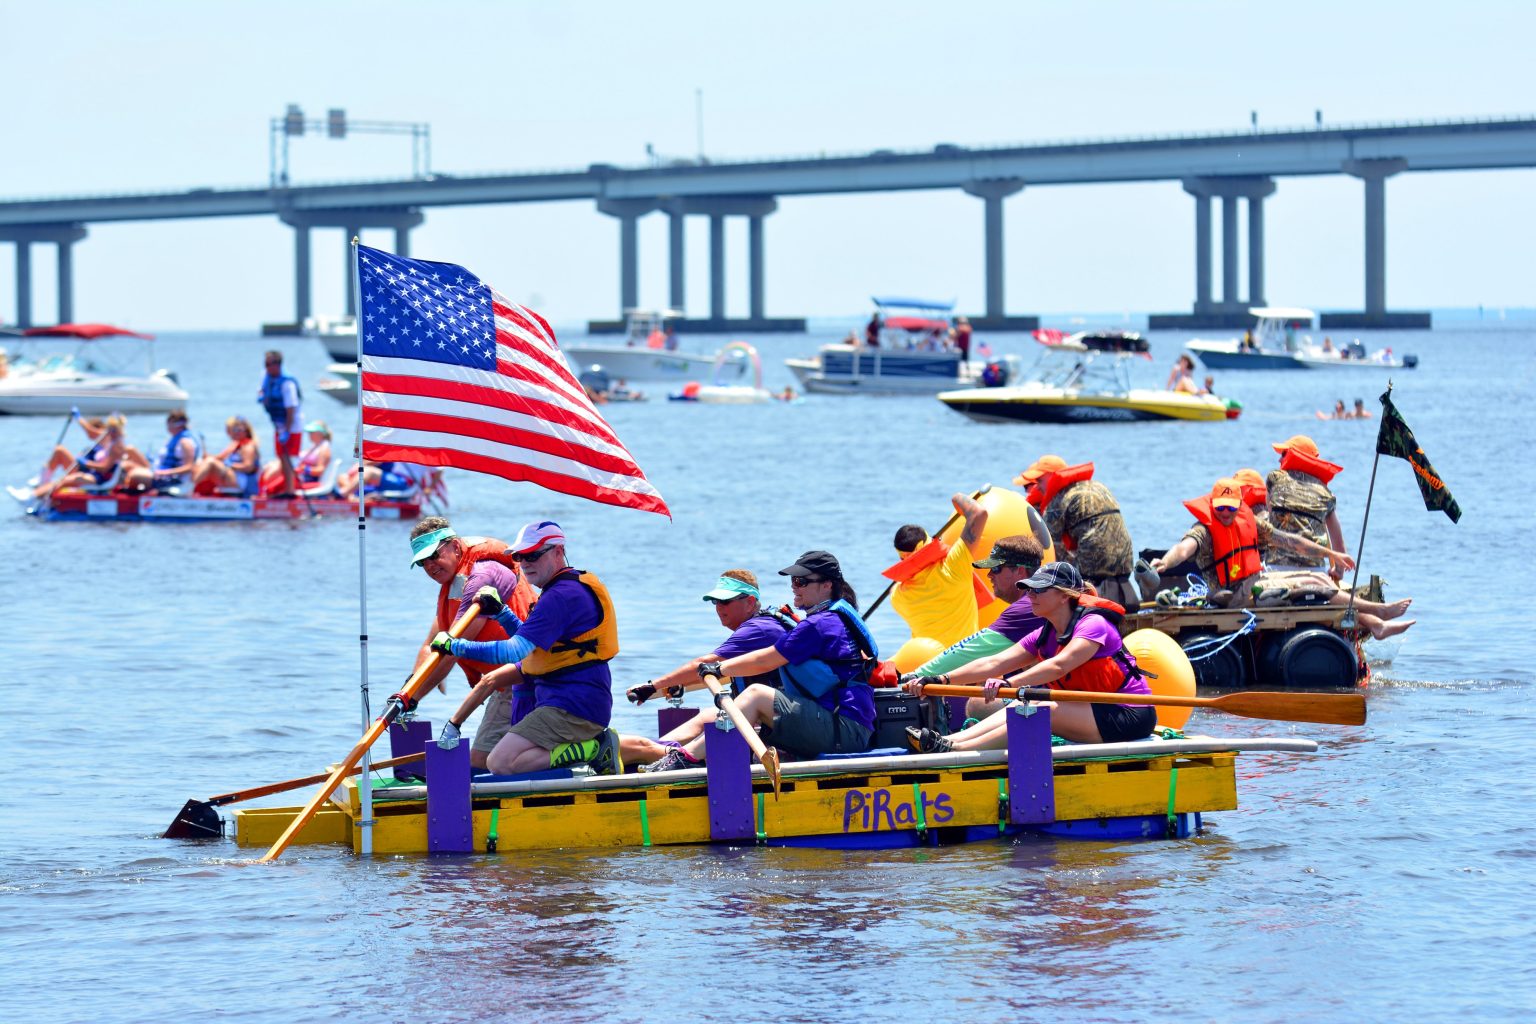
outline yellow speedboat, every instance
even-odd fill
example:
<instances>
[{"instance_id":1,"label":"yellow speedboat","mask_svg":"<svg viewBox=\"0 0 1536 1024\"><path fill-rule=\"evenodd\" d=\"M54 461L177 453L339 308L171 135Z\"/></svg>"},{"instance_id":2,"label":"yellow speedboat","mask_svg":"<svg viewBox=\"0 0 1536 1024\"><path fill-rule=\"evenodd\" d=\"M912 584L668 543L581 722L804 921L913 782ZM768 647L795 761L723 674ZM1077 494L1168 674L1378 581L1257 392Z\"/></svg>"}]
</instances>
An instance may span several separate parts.
<instances>
[{"instance_id":1,"label":"yellow speedboat","mask_svg":"<svg viewBox=\"0 0 1536 1024\"><path fill-rule=\"evenodd\" d=\"M1146 339L1136 333L1115 331L1087 332L1066 336L1050 331L1038 331L1035 336L1047 349L1027 381L1014 385L1001 380L994 385L944 392L936 396L949 407L972 418L991 422L1014 421L1045 423L1116 422L1163 419L1216 421L1237 418L1242 408L1237 402L1216 396L1130 387L1129 360L1149 357Z\"/></svg>"}]
</instances>

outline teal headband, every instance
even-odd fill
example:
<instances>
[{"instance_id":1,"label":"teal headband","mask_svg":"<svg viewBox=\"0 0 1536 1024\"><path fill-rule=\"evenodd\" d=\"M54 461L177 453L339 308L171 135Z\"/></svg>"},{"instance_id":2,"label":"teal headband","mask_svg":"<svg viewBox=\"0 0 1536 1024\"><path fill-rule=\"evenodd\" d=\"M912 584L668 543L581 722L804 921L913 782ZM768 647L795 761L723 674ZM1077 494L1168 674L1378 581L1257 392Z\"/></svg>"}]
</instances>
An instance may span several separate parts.
<instances>
[{"instance_id":1,"label":"teal headband","mask_svg":"<svg viewBox=\"0 0 1536 1024\"><path fill-rule=\"evenodd\" d=\"M450 526L411 539L411 547L413 555L410 565L414 566L433 555L442 543L457 536L455 532Z\"/></svg>"},{"instance_id":2,"label":"teal headband","mask_svg":"<svg viewBox=\"0 0 1536 1024\"><path fill-rule=\"evenodd\" d=\"M704 601L728 601L744 596L750 596L760 600L761 595L758 588L749 583L732 577L722 576L717 582L716 587L702 596Z\"/></svg>"}]
</instances>

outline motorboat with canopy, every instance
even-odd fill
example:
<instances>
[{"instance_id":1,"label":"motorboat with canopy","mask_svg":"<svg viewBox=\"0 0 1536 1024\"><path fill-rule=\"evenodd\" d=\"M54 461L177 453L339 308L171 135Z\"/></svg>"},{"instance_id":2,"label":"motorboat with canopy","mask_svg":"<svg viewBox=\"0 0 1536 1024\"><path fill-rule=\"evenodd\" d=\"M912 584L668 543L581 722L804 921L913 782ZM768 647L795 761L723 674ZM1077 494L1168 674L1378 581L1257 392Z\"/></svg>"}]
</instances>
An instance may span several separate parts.
<instances>
[{"instance_id":1,"label":"motorboat with canopy","mask_svg":"<svg viewBox=\"0 0 1536 1024\"><path fill-rule=\"evenodd\" d=\"M966 360L948 339L954 302L906 297L872 297L876 310L874 318L876 344L870 346L868 336L821 346L816 357L785 360L806 391L833 394L929 394L978 382L983 364Z\"/></svg>"},{"instance_id":2,"label":"motorboat with canopy","mask_svg":"<svg viewBox=\"0 0 1536 1024\"><path fill-rule=\"evenodd\" d=\"M1336 347L1329 338L1319 345L1307 334L1297 334L1302 329L1310 330L1316 318L1315 311L1299 307L1253 307L1248 312L1256 318L1256 326L1244 338L1191 340L1184 347L1209 369L1292 369L1337 367L1387 369L1417 367L1417 355L1408 354L1398 357L1390 347L1369 352L1358 339Z\"/></svg>"},{"instance_id":3,"label":"motorboat with canopy","mask_svg":"<svg viewBox=\"0 0 1536 1024\"><path fill-rule=\"evenodd\" d=\"M606 343L590 340L561 343L560 347L574 373L596 364L614 378L626 380L689 380L713 371L718 353L706 353L667 347L670 340L667 330L685 314L675 309L650 310L630 309L625 311L626 329L624 342ZM745 363L733 359L717 372L739 377L746 371Z\"/></svg>"},{"instance_id":4,"label":"motorboat with canopy","mask_svg":"<svg viewBox=\"0 0 1536 1024\"><path fill-rule=\"evenodd\" d=\"M28 328L17 335L24 346L34 339L70 338L76 343L71 351L41 353L34 356L22 350L0 362L5 371L0 376L0 414L23 415L65 415L75 409L86 415L129 414L163 412L185 406L190 398L171 371L153 368L153 336L102 323L66 323L50 327ZM138 374L125 364L131 357L105 347L107 339L129 339L137 344L129 346L143 356L143 372Z\"/></svg>"}]
</instances>

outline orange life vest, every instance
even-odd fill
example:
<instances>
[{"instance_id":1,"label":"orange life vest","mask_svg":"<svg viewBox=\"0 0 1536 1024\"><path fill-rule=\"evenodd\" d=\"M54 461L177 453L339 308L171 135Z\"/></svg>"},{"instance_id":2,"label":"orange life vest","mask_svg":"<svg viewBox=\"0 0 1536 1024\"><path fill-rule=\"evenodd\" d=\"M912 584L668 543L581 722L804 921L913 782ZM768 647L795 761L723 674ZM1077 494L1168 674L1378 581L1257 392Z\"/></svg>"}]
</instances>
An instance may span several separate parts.
<instances>
[{"instance_id":1,"label":"orange life vest","mask_svg":"<svg viewBox=\"0 0 1536 1024\"><path fill-rule=\"evenodd\" d=\"M1183 504L1209 532L1212 540L1213 565L1199 567L1203 570L1213 568L1218 582L1222 587L1230 587L1235 583L1262 571L1256 519L1252 510L1246 505L1240 506L1230 526L1224 526L1215 517L1210 497L1206 495Z\"/></svg>"},{"instance_id":2,"label":"orange life vest","mask_svg":"<svg viewBox=\"0 0 1536 1024\"><path fill-rule=\"evenodd\" d=\"M1250 507L1268 504L1267 489L1261 485L1246 485L1241 485L1240 491L1243 502Z\"/></svg>"},{"instance_id":3,"label":"orange life vest","mask_svg":"<svg viewBox=\"0 0 1536 1024\"><path fill-rule=\"evenodd\" d=\"M1280 460L1280 468L1289 471L1306 473L1315 477L1326 486L1336 474L1342 471L1343 467L1320 458L1304 454L1293 448L1288 448L1283 453Z\"/></svg>"},{"instance_id":4,"label":"orange life vest","mask_svg":"<svg viewBox=\"0 0 1536 1024\"><path fill-rule=\"evenodd\" d=\"M1026 493L1028 501L1042 512L1056 495L1070 485L1091 479L1094 473L1094 464L1090 462L1065 468L1061 470L1043 474Z\"/></svg>"},{"instance_id":5,"label":"orange life vest","mask_svg":"<svg viewBox=\"0 0 1536 1024\"><path fill-rule=\"evenodd\" d=\"M1095 657L1046 685L1050 688L1090 692L1119 692L1130 679L1140 676L1140 671L1123 646L1115 654ZM1075 629L1084 614L1098 614L1098 609L1119 609L1123 614L1123 608L1109 600L1086 596L1079 601L1083 608L1073 617L1067 642L1059 644L1056 654L1065 648L1075 634Z\"/></svg>"},{"instance_id":6,"label":"orange life vest","mask_svg":"<svg viewBox=\"0 0 1536 1024\"><path fill-rule=\"evenodd\" d=\"M467 578L476 562L493 561L508 567L515 573L518 581L511 596L504 601L520 619L526 620L536 600L535 593L511 556L505 553L509 545L497 539L478 537L459 537L463 552L452 579L441 586L437 606L437 630L447 630L456 618L461 598L450 596L456 579ZM476 640L485 642L507 639L509 635L493 618L481 617L482 626ZM499 666L489 663L461 658L457 661L472 685L486 672Z\"/></svg>"}]
</instances>

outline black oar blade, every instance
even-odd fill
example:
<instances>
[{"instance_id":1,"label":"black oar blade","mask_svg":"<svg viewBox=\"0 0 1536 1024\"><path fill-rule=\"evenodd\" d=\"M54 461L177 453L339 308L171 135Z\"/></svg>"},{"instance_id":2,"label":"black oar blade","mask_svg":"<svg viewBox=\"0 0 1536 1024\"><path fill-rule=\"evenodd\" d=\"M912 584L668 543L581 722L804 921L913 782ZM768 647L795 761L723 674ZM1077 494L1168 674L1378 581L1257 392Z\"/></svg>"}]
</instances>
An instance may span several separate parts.
<instances>
[{"instance_id":1,"label":"black oar blade","mask_svg":"<svg viewBox=\"0 0 1536 1024\"><path fill-rule=\"evenodd\" d=\"M193 799L187 801L174 820L163 834L162 838L173 839L200 839L219 838L223 836L222 820L214 807L206 802Z\"/></svg>"}]
</instances>

